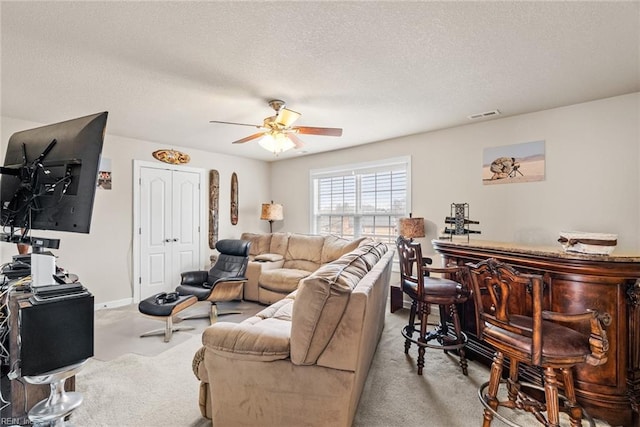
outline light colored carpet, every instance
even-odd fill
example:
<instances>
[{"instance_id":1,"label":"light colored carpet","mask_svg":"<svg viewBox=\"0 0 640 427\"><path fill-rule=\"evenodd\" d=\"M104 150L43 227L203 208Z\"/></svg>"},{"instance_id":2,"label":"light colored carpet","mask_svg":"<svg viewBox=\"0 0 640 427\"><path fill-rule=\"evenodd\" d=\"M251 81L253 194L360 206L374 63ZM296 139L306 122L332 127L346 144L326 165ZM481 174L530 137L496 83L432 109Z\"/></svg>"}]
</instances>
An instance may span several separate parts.
<instances>
[{"instance_id":1,"label":"light colored carpet","mask_svg":"<svg viewBox=\"0 0 640 427\"><path fill-rule=\"evenodd\" d=\"M141 334L153 330L164 328L165 322L141 314L138 310L137 305L131 305L114 309L97 310L95 317L95 331L94 360L109 361L127 353L133 353L146 356L155 356L171 348L184 343L195 335L200 336L209 323L210 302L198 302L179 313L177 317L184 318L192 316L206 316L202 318L197 318L180 321L180 319L174 320L174 326L194 326L193 330L174 332L170 343L164 343L164 335L151 336L140 338ZM244 313L220 316L220 321L238 322L253 315L264 308L264 306L249 302L222 302L217 304L220 312L227 310L238 310Z\"/></svg>"},{"instance_id":2,"label":"light colored carpet","mask_svg":"<svg viewBox=\"0 0 640 427\"><path fill-rule=\"evenodd\" d=\"M162 342L162 337L138 338L138 329L146 330L141 326L130 326L128 336L124 329L118 332L98 331L105 325L119 330L118 321L104 322L96 319L96 336L107 336L98 334L127 335L122 339L129 344L118 345L118 351L100 350L105 361L93 358L77 376L77 390L83 394L85 401L74 413L71 420L77 427L122 426L173 426L200 427L211 426L211 421L201 418L198 407L198 383L191 370L192 355L201 347L199 331L177 332L169 346ZM425 375L417 376L416 369L417 350L413 347L409 356L405 356L400 330L407 317L407 310L401 310L392 314L387 311L385 329L372 364L353 425L357 427L424 426L442 427L459 426L480 426L482 419L482 407L477 398L477 387L488 379L488 368L474 362L469 362L469 376L462 376L457 357L434 350L427 350ZM117 309L120 314L101 313L100 317L124 317L123 312L136 312L130 309ZM524 426L540 426L536 421L520 417L516 420ZM228 316L223 321L240 321L239 317L232 318ZM127 347L131 346L132 351L116 355ZM263 307L247 303L257 311ZM493 424L499 426L504 425L496 419ZM598 426L608 425L599 421ZM165 351L156 351L159 346ZM146 345L150 350L142 350Z\"/></svg>"}]
</instances>

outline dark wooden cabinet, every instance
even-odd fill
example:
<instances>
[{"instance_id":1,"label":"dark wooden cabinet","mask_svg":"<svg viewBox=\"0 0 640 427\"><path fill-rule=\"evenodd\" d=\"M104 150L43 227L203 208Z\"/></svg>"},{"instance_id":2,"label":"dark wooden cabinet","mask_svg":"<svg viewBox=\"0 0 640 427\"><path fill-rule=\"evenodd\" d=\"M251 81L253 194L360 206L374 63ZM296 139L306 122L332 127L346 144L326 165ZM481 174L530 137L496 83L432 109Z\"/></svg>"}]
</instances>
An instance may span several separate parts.
<instances>
[{"instance_id":1,"label":"dark wooden cabinet","mask_svg":"<svg viewBox=\"0 0 640 427\"><path fill-rule=\"evenodd\" d=\"M433 246L443 259L443 265L448 263L463 264L470 262L474 263L492 257L512 265L519 271L543 275L545 286L545 309L561 312L574 313L593 308L605 316L607 323L606 329L610 345L607 364L597 367L585 365L577 367L575 378L578 399L592 416L602 419L616 426L640 427L640 255L587 255L566 253L560 248L540 248L504 243L481 241L462 242L433 240ZM463 327L469 338L467 355L489 365L493 356L493 350L477 338L474 304L470 301L461 308ZM526 314L530 311L530 297L524 292L519 296L517 306L511 307L515 313ZM540 383L540 375L532 370L526 370L521 373L528 381ZM588 325L584 325L584 332L588 334Z\"/></svg>"}]
</instances>

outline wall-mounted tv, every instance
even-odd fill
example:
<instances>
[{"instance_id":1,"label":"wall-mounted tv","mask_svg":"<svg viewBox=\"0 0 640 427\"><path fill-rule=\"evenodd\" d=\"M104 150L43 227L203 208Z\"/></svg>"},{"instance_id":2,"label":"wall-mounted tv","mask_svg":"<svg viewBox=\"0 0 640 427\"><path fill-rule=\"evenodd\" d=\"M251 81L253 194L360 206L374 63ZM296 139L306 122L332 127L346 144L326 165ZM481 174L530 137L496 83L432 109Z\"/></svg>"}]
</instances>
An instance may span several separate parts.
<instances>
[{"instance_id":1,"label":"wall-mounted tv","mask_svg":"<svg viewBox=\"0 0 640 427\"><path fill-rule=\"evenodd\" d=\"M102 112L88 116L14 133L8 142L0 185L0 223L11 241L15 241L15 235L25 236L30 229L88 233L90 229L100 156L102 149L108 112Z\"/></svg>"}]
</instances>

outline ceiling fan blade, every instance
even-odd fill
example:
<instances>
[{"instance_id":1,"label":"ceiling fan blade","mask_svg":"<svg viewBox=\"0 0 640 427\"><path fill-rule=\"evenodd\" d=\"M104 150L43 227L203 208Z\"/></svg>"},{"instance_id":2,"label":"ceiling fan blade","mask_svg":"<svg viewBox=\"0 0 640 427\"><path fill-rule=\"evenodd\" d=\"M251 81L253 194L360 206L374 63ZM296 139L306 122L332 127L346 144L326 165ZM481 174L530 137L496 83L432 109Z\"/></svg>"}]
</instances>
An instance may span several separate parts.
<instances>
[{"instance_id":1,"label":"ceiling fan blade","mask_svg":"<svg viewBox=\"0 0 640 427\"><path fill-rule=\"evenodd\" d=\"M235 125L248 126L258 128L262 128L262 126L258 125L241 123L233 122L221 121L211 120L210 123L229 124Z\"/></svg>"},{"instance_id":2,"label":"ceiling fan blade","mask_svg":"<svg viewBox=\"0 0 640 427\"><path fill-rule=\"evenodd\" d=\"M303 142L300 138L299 139L295 133L286 133L287 137L294 143L296 149L301 148L305 145L304 144Z\"/></svg>"},{"instance_id":3,"label":"ceiling fan blade","mask_svg":"<svg viewBox=\"0 0 640 427\"><path fill-rule=\"evenodd\" d=\"M275 121L278 125L285 127L290 127L301 115L301 113L296 112L292 110L282 107L278 112Z\"/></svg>"},{"instance_id":4,"label":"ceiling fan blade","mask_svg":"<svg viewBox=\"0 0 640 427\"><path fill-rule=\"evenodd\" d=\"M245 143L258 138L262 137L264 134L264 132L258 132L260 133L256 133L249 136L235 141L231 143L235 144L238 144Z\"/></svg>"},{"instance_id":5,"label":"ceiling fan blade","mask_svg":"<svg viewBox=\"0 0 640 427\"><path fill-rule=\"evenodd\" d=\"M333 128L311 127L300 126L292 128L298 133L303 134L317 135L334 136L342 136L342 128Z\"/></svg>"}]
</instances>

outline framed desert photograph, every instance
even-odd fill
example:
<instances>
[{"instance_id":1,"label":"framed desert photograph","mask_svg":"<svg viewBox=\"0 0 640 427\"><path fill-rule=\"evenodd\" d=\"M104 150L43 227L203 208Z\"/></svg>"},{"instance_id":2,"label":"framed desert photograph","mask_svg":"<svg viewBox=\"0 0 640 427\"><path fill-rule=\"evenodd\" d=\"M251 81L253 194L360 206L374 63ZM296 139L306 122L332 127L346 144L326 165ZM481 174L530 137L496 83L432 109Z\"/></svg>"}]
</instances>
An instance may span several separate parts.
<instances>
[{"instance_id":1,"label":"framed desert photograph","mask_svg":"<svg viewBox=\"0 0 640 427\"><path fill-rule=\"evenodd\" d=\"M530 142L497 147L485 148L483 152L483 161L482 178L483 184L487 185L509 183L543 181L545 177L545 141Z\"/></svg>"}]
</instances>

